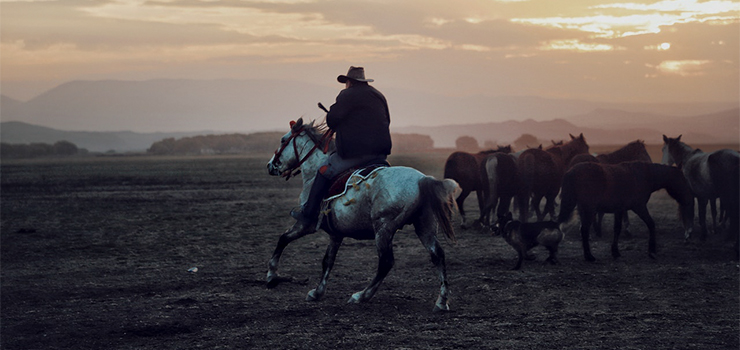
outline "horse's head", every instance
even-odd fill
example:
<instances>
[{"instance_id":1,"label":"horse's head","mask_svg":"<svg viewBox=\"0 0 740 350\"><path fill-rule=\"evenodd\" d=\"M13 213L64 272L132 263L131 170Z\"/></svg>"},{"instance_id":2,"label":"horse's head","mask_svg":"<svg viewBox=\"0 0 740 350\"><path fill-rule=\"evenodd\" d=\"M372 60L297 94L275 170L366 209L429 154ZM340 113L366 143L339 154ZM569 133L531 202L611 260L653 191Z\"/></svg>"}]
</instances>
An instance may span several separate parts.
<instances>
[{"instance_id":1,"label":"horse's head","mask_svg":"<svg viewBox=\"0 0 740 350\"><path fill-rule=\"evenodd\" d=\"M267 165L268 171L269 174L275 176L279 175L288 176L297 167L296 165L299 161L299 148L304 148L304 142L297 139L302 138L301 134L304 130L303 118L300 118L296 121L291 121L290 124L291 130L281 137L280 145L277 149Z\"/></svg>"},{"instance_id":2,"label":"horse's head","mask_svg":"<svg viewBox=\"0 0 740 350\"><path fill-rule=\"evenodd\" d=\"M299 168L305 163L310 162L311 156L317 154L325 154L334 149L333 134L330 129L325 129L321 126L314 126L314 123L304 124L303 119L301 117L296 121L290 121L290 131L282 136L280 144L275 153L268 163L267 166L269 174L274 176L281 175L288 179L292 176L296 175L300 172Z\"/></svg>"},{"instance_id":3,"label":"horse's head","mask_svg":"<svg viewBox=\"0 0 740 350\"><path fill-rule=\"evenodd\" d=\"M572 159L574 157L579 154L589 154L589 147L582 132L577 138L570 133L571 141L560 146L554 146L551 148L559 148L561 151L563 156L563 160L567 165Z\"/></svg>"},{"instance_id":4,"label":"horse's head","mask_svg":"<svg viewBox=\"0 0 740 350\"><path fill-rule=\"evenodd\" d=\"M680 140L682 135L680 135L676 138L670 138L665 135L663 135L664 144L662 148L662 157L661 164L668 165L679 164L680 160L678 157L678 151L680 150L682 142Z\"/></svg>"}]
</instances>

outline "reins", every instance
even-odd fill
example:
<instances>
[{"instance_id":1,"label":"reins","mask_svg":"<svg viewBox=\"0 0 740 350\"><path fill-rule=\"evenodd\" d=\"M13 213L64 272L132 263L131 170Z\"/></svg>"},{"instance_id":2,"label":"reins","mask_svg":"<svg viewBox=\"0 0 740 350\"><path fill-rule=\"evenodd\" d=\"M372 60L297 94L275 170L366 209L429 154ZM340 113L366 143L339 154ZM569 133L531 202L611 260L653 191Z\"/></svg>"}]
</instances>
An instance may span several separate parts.
<instances>
[{"instance_id":1,"label":"reins","mask_svg":"<svg viewBox=\"0 0 740 350\"><path fill-rule=\"evenodd\" d=\"M317 149L321 149L322 153L326 154L328 152L329 142L333 136L334 132L330 129L327 130L318 141L313 134L306 131L306 135L313 141L314 145L297 163L284 171L281 176L288 180L292 177L301 173L300 167ZM296 131L292 130L289 138L279 149L275 151L275 157L279 159L281 157L282 153L292 141L294 153L299 158L299 153L297 147L296 137L307 130L304 125ZM291 122L292 127L296 122Z\"/></svg>"}]
</instances>

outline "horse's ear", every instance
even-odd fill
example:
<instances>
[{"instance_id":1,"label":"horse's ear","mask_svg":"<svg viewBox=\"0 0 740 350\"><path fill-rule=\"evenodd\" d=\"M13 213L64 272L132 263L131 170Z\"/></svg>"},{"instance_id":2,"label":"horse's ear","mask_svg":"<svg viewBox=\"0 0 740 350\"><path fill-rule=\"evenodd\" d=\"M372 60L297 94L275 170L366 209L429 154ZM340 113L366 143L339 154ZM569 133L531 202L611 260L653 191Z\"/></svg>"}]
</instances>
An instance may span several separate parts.
<instances>
[{"instance_id":1,"label":"horse's ear","mask_svg":"<svg viewBox=\"0 0 740 350\"><path fill-rule=\"evenodd\" d=\"M680 135L676 138L676 141L680 141L680 140L682 136L682 134Z\"/></svg>"},{"instance_id":2,"label":"horse's ear","mask_svg":"<svg viewBox=\"0 0 740 350\"><path fill-rule=\"evenodd\" d=\"M570 138L573 140L576 138L571 134L569 133Z\"/></svg>"},{"instance_id":3,"label":"horse's ear","mask_svg":"<svg viewBox=\"0 0 740 350\"><path fill-rule=\"evenodd\" d=\"M668 139L666 135L664 134L662 135L664 143L667 143L668 141Z\"/></svg>"},{"instance_id":4,"label":"horse's ear","mask_svg":"<svg viewBox=\"0 0 740 350\"><path fill-rule=\"evenodd\" d=\"M300 118L296 121L295 122L291 122L291 128L294 132L300 129L303 125L303 120L304 119Z\"/></svg>"}]
</instances>

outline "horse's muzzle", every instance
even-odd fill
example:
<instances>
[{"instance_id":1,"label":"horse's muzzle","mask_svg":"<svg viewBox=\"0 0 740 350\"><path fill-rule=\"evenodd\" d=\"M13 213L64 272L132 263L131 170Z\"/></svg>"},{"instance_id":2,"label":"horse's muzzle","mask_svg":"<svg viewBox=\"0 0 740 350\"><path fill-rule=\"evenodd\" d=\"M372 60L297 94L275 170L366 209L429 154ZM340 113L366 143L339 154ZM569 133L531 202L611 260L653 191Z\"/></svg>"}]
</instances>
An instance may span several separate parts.
<instances>
[{"instance_id":1,"label":"horse's muzzle","mask_svg":"<svg viewBox=\"0 0 740 350\"><path fill-rule=\"evenodd\" d=\"M267 165L267 167L269 175L276 176L281 175L281 171L271 162L270 161Z\"/></svg>"}]
</instances>

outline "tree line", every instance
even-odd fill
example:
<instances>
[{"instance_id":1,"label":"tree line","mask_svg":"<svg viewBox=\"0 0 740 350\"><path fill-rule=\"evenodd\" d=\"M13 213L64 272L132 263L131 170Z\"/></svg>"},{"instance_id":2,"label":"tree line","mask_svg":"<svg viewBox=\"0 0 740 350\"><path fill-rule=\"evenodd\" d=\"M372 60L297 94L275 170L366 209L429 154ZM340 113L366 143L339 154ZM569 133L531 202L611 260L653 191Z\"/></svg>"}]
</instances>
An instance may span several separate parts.
<instances>
[{"instance_id":1,"label":"tree line","mask_svg":"<svg viewBox=\"0 0 740 350\"><path fill-rule=\"evenodd\" d=\"M50 156L69 156L87 153L87 150L83 148L79 148L71 142L67 141L59 141L53 144L41 143L20 144L0 143L0 157L19 158L30 158Z\"/></svg>"},{"instance_id":2,"label":"tree line","mask_svg":"<svg viewBox=\"0 0 740 350\"><path fill-rule=\"evenodd\" d=\"M263 133L243 134L209 135L204 135L185 137L179 139L169 138L153 143L147 151L148 154L164 155L222 154L255 153L274 152L283 133L276 132L261 132ZM433 149L434 145L430 136L417 134L392 134L393 152L415 152Z\"/></svg>"}]
</instances>

